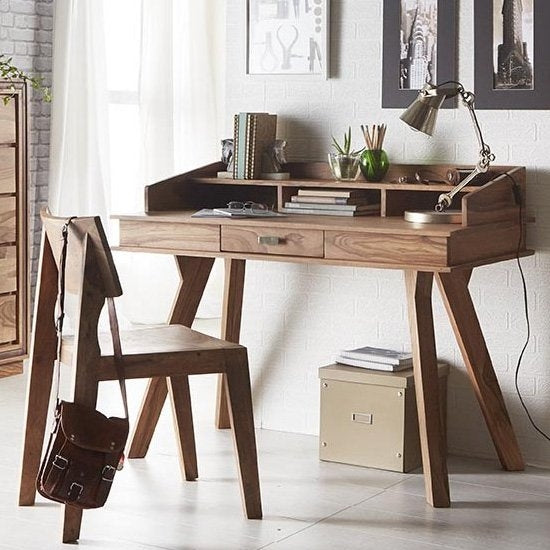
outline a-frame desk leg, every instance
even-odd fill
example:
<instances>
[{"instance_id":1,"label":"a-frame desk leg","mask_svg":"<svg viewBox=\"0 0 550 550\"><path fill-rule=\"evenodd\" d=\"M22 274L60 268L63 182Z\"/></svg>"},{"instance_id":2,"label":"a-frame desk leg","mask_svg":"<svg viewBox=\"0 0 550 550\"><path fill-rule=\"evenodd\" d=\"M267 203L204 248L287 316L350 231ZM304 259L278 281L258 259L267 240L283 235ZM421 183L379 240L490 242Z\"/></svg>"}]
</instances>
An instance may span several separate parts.
<instances>
[{"instance_id":1,"label":"a-frame desk leg","mask_svg":"<svg viewBox=\"0 0 550 550\"><path fill-rule=\"evenodd\" d=\"M181 279L180 286L172 310L169 321L172 324L180 324L190 328L194 320L197 310L214 263L214 258L189 257L185 256L175 256ZM152 378L149 383L140 410L129 448L128 458L143 458L146 454L168 393L167 382L165 378ZM188 470L185 474L186 479L193 479L198 477ZM194 448L194 444L190 443L190 447ZM186 390L182 385L181 391Z\"/></svg>"},{"instance_id":2,"label":"a-frame desk leg","mask_svg":"<svg viewBox=\"0 0 550 550\"><path fill-rule=\"evenodd\" d=\"M232 343L239 343L241 323L243 295L244 291L245 267L245 260L231 259L225 259L225 275L221 338ZM215 422L217 428L222 429L230 428L230 422L224 374L220 374L218 380L216 414Z\"/></svg>"},{"instance_id":3,"label":"a-frame desk leg","mask_svg":"<svg viewBox=\"0 0 550 550\"><path fill-rule=\"evenodd\" d=\"M501 463L504 469L512 471L523 470L525 465L507 410L475 310L468 287L470 272L455 271L450 273L440 273L435 276L459 346L475 393L478 400Z\"/></svg>"},{"instance_id":4,"label":"a-frame desk leg","mask_svg":"<svg viewBox=\"0 0 550 550\"><path fill-rule=\"evenodd\" d=\"M439 381L434 332L432 305L433 273L429 272L406 271L405 276L413 358L414 375L424 476L427 501L434 507L450 507L450 500L446 456L446 446L443 422L441 418L439 392Z\"/></svg>"},{"instance_id":5,"label":"a-frame desk leg","mask_svg":"<svg viewBox=\"0 0 550 550\"><path fill-rule=\"evenodd\" d=\"M36 479L39 468L46 424L53 374L53 366L56 354L56 331L54 323L54 312L57 295L57 269L50 246L43 231L42 237L39 270L40 278L37 285L35 309L34 313L30 362L30 370L27 394L25 429L20 488L19 505L24 506L34 505L36 492Z\"/></svg>"}]
</instances>

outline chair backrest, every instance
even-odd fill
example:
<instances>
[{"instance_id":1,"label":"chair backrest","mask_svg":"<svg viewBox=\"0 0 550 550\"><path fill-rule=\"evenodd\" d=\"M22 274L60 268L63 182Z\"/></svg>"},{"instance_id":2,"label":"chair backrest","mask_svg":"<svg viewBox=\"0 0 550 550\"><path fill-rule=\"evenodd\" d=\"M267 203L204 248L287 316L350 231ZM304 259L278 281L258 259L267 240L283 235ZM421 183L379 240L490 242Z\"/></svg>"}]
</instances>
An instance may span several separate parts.
<instances>
[{"instance_id":1,"label":"chair backrest","mask_svg":"<svg viewBox=\"0 0 550 550\"><path fill-rule=\"evenodd\" d=\"M66 283L67 291L75 294L79 292L85 276L96 283L103 292L104 297L116 297L122 294L121 286L112 255L100 218L96 217L79 217L72 220L69 226L66 271ZM52 216L48 209L43 209L40 214L45 232L58 269L63 245L62 228L68 218ZM88 255L88 263L85 261Z\"/></svg>"},{"instance_id":2,"label":"chair backrest","mask_svg":"<svg viewBox=\"0 0 550 550\"><path fill-rule=\"evenodd\" d=\"M93 378L93 370L97 368L100 355L98 339L98 323L100 314L107 297L116 297L122 295L122 290L109 245L99 217L79 217L71 220L68 229L68 241L65 272L65 312L74 328L74 336L71 355L76 378L74 381L75 397L91 405L95 405L96 387L90 382ZM63 243L62 229L68 218L52 216L47 209L42 209L41 216L44 231L42 257L50 251L59 273ZM41 265L39 292L44 292L42 285L47 282L49 294L57 292L57 283L52 262L48 274L43 273L45 262L43 257ZM44 322L43 318L35 322Z\"/></svg>"}]
</instances>

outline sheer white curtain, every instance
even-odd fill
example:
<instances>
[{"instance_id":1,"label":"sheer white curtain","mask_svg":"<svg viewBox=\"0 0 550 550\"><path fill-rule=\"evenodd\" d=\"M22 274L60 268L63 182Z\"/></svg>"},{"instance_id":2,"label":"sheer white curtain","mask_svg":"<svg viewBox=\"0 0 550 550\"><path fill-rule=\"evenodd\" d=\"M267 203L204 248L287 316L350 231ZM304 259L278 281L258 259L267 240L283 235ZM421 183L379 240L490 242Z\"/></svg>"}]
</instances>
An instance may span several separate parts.
<instances>
[{"instance_id":1,"label":"sheer white curtain","mask_svg":"<svg viewBox=\"0 0 550 550\"><path fill-rule=\"evenodd\" d=\"M105 215L143 210L143 186L217 159L223 123L223 83L224 3L214 0L109 0L87 2L72 0L58 0L56 4L54 67L54 143L60 144L52 150L51 208L57 212L98 213ZM172 257L120 253L115 256L125 294L121 300L122 312L133 322L151 323L165 321L179 280ZM221 277L218 269L207 290L201 309L203 316L219 315ZM81 108L82 99L72 101L70 92L58 95L58 89L65 88L88 99L85 108ZM75 50L73 65L65 63L65 52ZM89 8L76 13L76 5ZM99 197L103 197L104 206L100 208ZM81 88L90 81L90 90Z\"/></svg>"}]
</instances>

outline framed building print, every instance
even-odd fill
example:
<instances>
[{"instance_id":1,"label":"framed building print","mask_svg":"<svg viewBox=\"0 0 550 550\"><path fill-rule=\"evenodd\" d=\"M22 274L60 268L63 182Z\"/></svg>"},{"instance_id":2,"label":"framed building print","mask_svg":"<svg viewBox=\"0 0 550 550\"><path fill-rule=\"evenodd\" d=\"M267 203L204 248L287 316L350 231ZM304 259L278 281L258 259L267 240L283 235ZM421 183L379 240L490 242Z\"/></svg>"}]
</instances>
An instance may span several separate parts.
<instances>
[{"instance_id":1,"label":"framed building print","mask_svg":"<svg viewBox=\"0 0 550 550\"><path fill-rule=\"evenodd\" d=\"M329 68L329 17L330 5L329 0L247 0L247 75L307 75L328 78Z\"/></svg>"},{"instance_id":2,"label":"framed building print","mask_svg":"<svg viewBox=\"0 0 550 550\"><path fill-rule=\"evenodd\" d=\"M383 63L382 108L406 108L414 101L420 89L428 82L436 84L456 79L456 56L457 0L384 0L383 27ZM456 106L456 98L445 101L444 107L451 108Z\"/></svg>"},{"instance_id":3,"label":"framed building print","mask_svg":"<svg viewBox=\"0 0 550 550\"><path fill-rule=\"evenodd\" d=\"M548 67L548 53L550 49L550 2L546 0L475 0L475 85L476 105L477 109L550 109L550 71Z\"/></svg>"}]
</instances>

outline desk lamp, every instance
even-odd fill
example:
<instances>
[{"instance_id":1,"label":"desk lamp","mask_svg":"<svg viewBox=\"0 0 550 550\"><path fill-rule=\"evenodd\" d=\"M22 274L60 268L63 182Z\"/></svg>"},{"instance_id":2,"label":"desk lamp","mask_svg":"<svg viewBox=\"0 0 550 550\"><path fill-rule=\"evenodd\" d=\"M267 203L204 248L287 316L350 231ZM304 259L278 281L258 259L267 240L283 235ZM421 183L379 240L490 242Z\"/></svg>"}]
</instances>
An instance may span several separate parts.
<instances>
[{"instance_id":1,"label":"desk lamp","mask_svg":"<svg viewBox=\"0 0 550 550\"><path fill-rule=\"evenodd\" d=\"M451 205L453 197L458 193L478 175L488 171L490 163L495 160L495 156L484 141L474 108L475 95L466 91L460 82L450 81L438 85L426 84L415 100L400 117L400 118L414 130L432 136L434 131L438 113L445 99L459 95L470 113L479 145L479 160L476 166L468 176L448 193L441 194L435 207L435 211L405 211L405 220L420 223L461 223L461 212L457 210L447 210Z\"/></svg>"}]
</instances>

